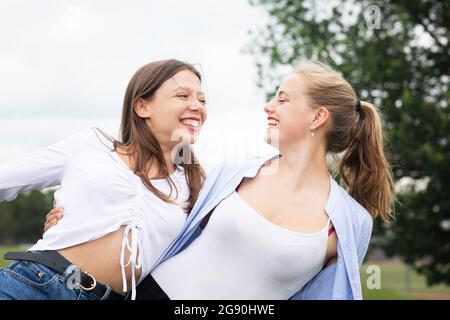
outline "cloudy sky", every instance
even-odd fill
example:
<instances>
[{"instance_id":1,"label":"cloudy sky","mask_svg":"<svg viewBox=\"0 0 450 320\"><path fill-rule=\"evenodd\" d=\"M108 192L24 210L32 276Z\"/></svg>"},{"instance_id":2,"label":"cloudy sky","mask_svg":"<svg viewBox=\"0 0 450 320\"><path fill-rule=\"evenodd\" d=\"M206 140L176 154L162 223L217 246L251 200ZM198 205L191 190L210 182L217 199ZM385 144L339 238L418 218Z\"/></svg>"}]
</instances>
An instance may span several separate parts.
<instances>
[{"instance_id":1,"label":"cloudy sky","mask_svg":"<svg viewBox=\"0 0 450 320\"><path fill-rule=\"evenodd\" d=\"M200 64L204 76L208 101L209 117L196 148L202 163L207 167L226 157L234 157L269 151L262 140L266 125L263 111L264 95L255 85L256 73L252 57L241 52L249 40L248 31L264 24L265 12L260 8L251 7L246 0L215 1L205 0L177 1L136 0L130 1L2 0L0 4L0 164L53 143L68 135L88 127L98 126L117 137L123 94L129 79L140 66L154 60L174 58Z\"/></svg>"}]
</instances>

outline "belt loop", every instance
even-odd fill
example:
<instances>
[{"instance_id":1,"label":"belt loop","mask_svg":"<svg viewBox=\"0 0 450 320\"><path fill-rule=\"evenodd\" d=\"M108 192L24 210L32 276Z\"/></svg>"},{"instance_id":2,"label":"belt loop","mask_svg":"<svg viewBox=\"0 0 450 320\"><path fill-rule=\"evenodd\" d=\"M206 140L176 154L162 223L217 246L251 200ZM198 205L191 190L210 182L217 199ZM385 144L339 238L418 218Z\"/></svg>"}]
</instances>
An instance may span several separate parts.
<instances>
[{"instance_id":1,"label":"belt loop","mask_svg":"<svg viewBox=\"0 0 450 320\"><path fill-rule=\"evenodd\" d=\"M110 286L105 284L103 285L106 287L106 291L103 296L102 296L100 300L108 300L108 298L112 290Z\"/></svg>"},{"instance_id":2,"label":"belt loop","mask_svg":"<svg viewBox=\"0 0 450 320\"><path fill-rule=\"evenodd\" d=\"M65 271L60 277L60 278L62 282L66 282L69 277L75 272L76 272L78 268L78 272L80 272L78 267L76 265L72 264L65 270Z\"/></svg>"}]
</instances>

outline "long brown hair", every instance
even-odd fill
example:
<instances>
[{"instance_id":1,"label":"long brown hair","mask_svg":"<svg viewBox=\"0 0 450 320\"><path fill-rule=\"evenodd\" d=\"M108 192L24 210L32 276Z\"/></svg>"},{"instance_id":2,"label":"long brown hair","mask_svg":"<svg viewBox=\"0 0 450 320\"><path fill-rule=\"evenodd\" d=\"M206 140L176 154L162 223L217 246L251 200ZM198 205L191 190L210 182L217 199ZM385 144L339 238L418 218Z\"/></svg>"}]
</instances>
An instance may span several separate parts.
<instances>
[{"instance_id":1,"label":"long brown hair","mask_svg":"<svg viewBox=\"0 0 450 320\"><path fill-rule=\"evenodd\" d=\"M134 105L139 98L147 101L151 100L154 95L163 83L180 71L184 70L188 70L195 74L201 82L201 75L191 64L173 59L167 59L150 63L141 67L133 76L128 85L125 93L120 130L120 135L121 141L114 141L114 147L116 151L118 146L127 147L127 153L133 158L133 172L138 176L146 187L162 200L169 203L175 203L171 200L170 195L164 194L154 187L148 177L148 171L154 162L158 166L160 175L168 181L171 191L176 187L169 175L168 167L164 159L162 150L159 143L143 118L139 117L134 110ZM187 213L189 213L197 199L205 178L205 174L198 162L191 148L184 146L183 152L190 152L190 163L182 163L181 165L184 169L188 186L190 191L190 195L184 208Z\"/></svg>"},{"instance_id":2,"label":"long brown hair","mask_svg":"<svg viewBox=\"0 0 450 320\"><path fill-rule=\"evenodd\" d=\"M374 218L380 216L386 223L391 216L393 199L393 180L390 166L385 156L383 144L382 125L378 109L372 104L362 100L359 105L356 95L351 85L330 68L319 62L305 62L298 67L297 71L306 80L306 94L312 107L325 107L330 111L331 121L326 131L327 151L337 154L343 152L339 165L339 173L347 187L349 194L371 213Z\"/></svg>"}]
</instances>

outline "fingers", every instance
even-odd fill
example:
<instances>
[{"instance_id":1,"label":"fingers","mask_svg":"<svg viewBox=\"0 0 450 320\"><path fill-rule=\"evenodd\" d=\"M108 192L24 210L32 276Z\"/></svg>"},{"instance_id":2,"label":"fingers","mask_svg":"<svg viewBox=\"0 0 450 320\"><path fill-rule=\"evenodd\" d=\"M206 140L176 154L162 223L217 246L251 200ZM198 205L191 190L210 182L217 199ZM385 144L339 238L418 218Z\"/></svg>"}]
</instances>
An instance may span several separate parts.
<instances>
[{"instance_id":1,"label":"fingers","mask_svg":"<svg viewBox=\"0 0 450 320\"><path fill-rule=\"evenodd\" d=\"M49 220L49 221L45 223L44 228L44 232L45 232L50 228L54 226L58 223L58 220L56 219L53 219Z\"/></svg>"},{"instance_id":2,"label":"fingers","mask_svg":"<svg viewBox=\"0 0 450 320\"><path fill-rule=\"evenodd\" d=\"M61 208L53 208L46 216L46 220L44 224L44 232L45 232L50 228L59 223L57 222L64 217L64 210Z\"/></svg>"},{"instance_id":3,"label":"fingers","mask_svg":"<svg viewBox=\"0 0 450 320\"><path fill-rule=\"evenodd\" d=\"M44 231L46 231L52 227L57 225L58 223L58 219L51 219L50 221L45 223L44 227Z\"/></svg>"},{"instance_id":4,"label":"fingers","mask_svg":"<svg viewBox=\"0 0 450 320\"><path fill-rule=\"evenodd\" d=\"M64 216L63 215L64 210L61 208L53 208L46 216L46 221L47 223L50 219L54 219L55 218L59 220L60 219Z\"/></svg>"}]
</instances>

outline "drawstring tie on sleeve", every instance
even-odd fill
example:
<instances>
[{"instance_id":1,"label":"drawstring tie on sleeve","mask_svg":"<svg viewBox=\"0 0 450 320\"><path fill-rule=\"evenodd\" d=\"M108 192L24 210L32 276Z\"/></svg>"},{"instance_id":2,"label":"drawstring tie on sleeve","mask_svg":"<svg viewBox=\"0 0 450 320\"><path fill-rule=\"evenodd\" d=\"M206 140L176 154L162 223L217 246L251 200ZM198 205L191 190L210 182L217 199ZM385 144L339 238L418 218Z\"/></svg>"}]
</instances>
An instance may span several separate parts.
<instances>
[{"instance_id":1,"label":"drawstring tie on sleeve","mask_svg":"<svg viewBox=\"0 0 450 320\"><path fill-rule=\"evenodd\" d=\"M123 291L125 294L128 290L127 285L127 280L126 275L125 268L131 265L132 275L131 282L132 280L132 294L131 299L135 301L136 293L136 280L135 269L141 269L141 254L140 249L138 253L138 240L139 232L138 225L132 222L127 224L124 230L123 238L121 251L120 262L122 274L123 287ZM125 265L125 252L126 248L130 254L128 261ZM130 244L129 237L131 232L131 242Z\"/></svg>"}]
</instances>

